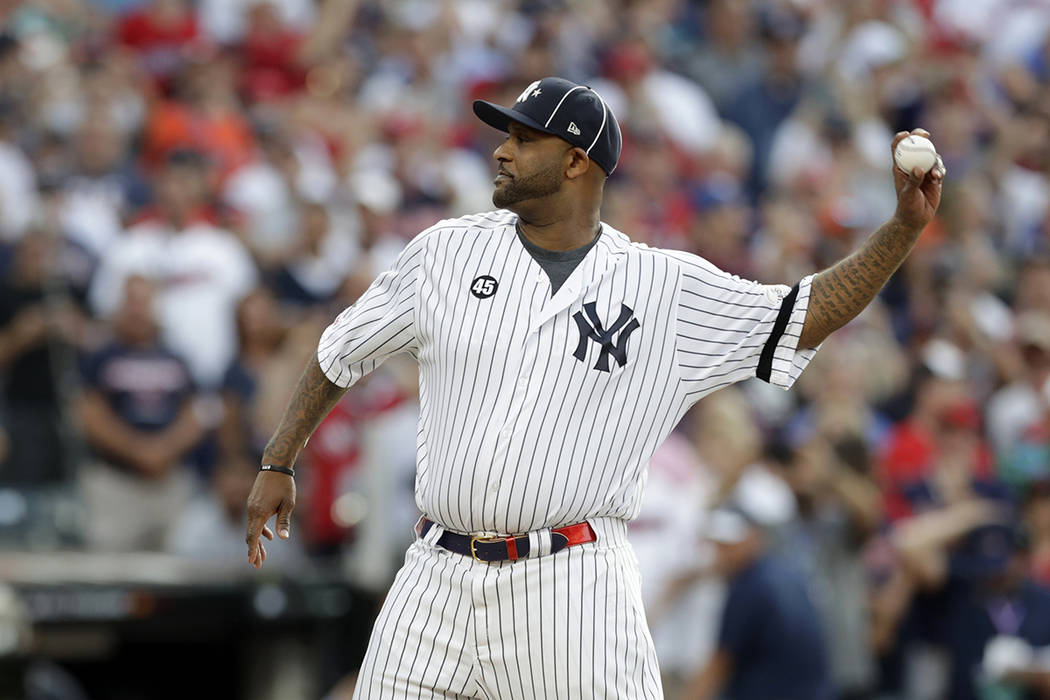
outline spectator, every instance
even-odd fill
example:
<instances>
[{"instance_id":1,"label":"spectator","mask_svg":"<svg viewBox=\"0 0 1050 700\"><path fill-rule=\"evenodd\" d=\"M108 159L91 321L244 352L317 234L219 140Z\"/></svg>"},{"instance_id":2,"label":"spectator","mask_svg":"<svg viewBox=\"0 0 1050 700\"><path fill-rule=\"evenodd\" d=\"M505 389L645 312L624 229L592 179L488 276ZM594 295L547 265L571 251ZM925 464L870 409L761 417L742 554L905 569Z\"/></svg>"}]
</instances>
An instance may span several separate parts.
<instances>
[{"instance_id":1,"label":"spectator","mask_svg":"<svg viewBox=\"0 0 1050 700\"><path fill-rule=\"evenodd\" d=\"M121 551L162 548L174 519L184 508L194 488L193 478L182 461L203 435L193 405L196 394L188 367L183 361L160 344L158 330L153 315L154 285L144 277L130 276L124 284L124 298L112 321L113 341L84 361L84 392L77 407L85 437L94 452L94 461L82 470L81 485L86 510L85 539L92 548Z\"/></svg>"},{"instance_id":2,"label":"spectator","mask_svg":"<svg viewBox=\"0 0 1050 700\"><path fill-rule=\"evenodd\" d=\"M715 0L707 5L704 18L705 41L696 42L692 51L685 58L685 67L688 75L703 87L720 110L724 109L735 94L740 85L747 84L758 78L762 65L762 56L756 49L753 12L748 4L729 0Z\"/></svg>"},{"instance_id":3,"label":"spectator","mask_svg":"<svg viewBox=\"0 0 1050 700\"><path fill-rule=\"evenodd\" d=\"M1016 340L1022 361L1020 375L1012 382L998 389L989 400L987 411L990 435L997 455L1005 457L1027 430L1041 420L1044 410L1043 387L1050 378L1050 314L1032 310L1019 315L1016 322Z\"/></svg>"},{"instance_id":4,"label":"spectator","mask_svg":"<svg viewBox=\"0 0 1050 700\"><path fill-rule=\"evenodd\" d=\"M641 40L622 42L611 50L606 60L605 72L613 82L595 87L610 102L610 106L619 118L630 119L634 129L662 134L677 147L693 155L705 153L714 146L721 127L714 104L701 87L679 75L663 68L656 60L650 47Z\"/></svg>"},{"instance_id":5,"label":"spectator","mask_svg":"<svg viewBox=\"0 0 1050 700\"><path fill-rule=\"evenodd\" d=\"M0 481L28 485L54 483L71 474L75 448L66 429L62 410L68 385L63 381L75 364L71 349L83 338L84 319L61 288L55 265L60 243L52 233L32 232L15 244L10 266L0 283L0 377L3 391L0 395L0 420L11 439L6 459L0 462Z\"/></svg>"},{"instance_id":6,"label":"spectator","mask_svg":"<svg viewBox=\"0 0 1050 700\"><path fill-rule=\"evenodd\" d=\"M284 261L278 267L272 284L280 301L291 306L309 307L328 302L333 299L354 264L353 244L346 232L333 227L330 215L322 204L303 202L298 207L298 234L295 246L286 252Z\"/></svg>"},{"instance_id":7,"label":"spectator","mask_svg":"<svg viewBox=\"0 0 1050 700\"><path fill-rule=\"evenodd\" d=\"M302 0L203 0L199 5L199 15L203 31L215 42L227 45L234 45L242 38L248 25L250 15L254 9L262 5L270 5L278 16L278 21L285 26L300 30L309 26L315 19L316 11L313 3Z\"/></svg>"},{"instance_id":8,"label":"spectator","mask_svg":"<svg viewBox=\"0 0 1050 700\"><path fill-rule=\"evenodd\" d=\"M146 69L162 86L176 73L187 58L190 44L199 38L200 34L197 18L190 3L185 0L150 0L142 7L134 9L122 18L118 30L120 42L137 53Z\"/></svg>"},{"instance_id":9,"label":"spectator","mask_svg":"<svg viewBox=\"0 0 1050 700\"><path fill-rule=\"evenodd\" d=\"M702 462L696 448L683 431L676 431L667 438L650 460L649 475L640 513L627 530L643 575L642 596L650 629L659 659L665 694L674 698L701 662L711 655L715 639L715 622L725 592L711 574L714 556L714 548L702 538L706 504L713 502L718 482L710 467Z\"/></svg>"},{"instance_id":10,"label":"spectator","mask_svg":"<svg viewBox=\"0 0 1050 700\"><path fill-rule=\"evenodd\" d=\"M16 123L21 117L19 104L8 97L0 95L0 241L11 241L20 237L35 217L38 199L36 189L37 175L31 163L18 143ZM11 39L0 34L0 62L13 60L8 56L18 47L10 45Z\"/></svg>"},{"instance_id":11,"label":"spectator","mask_svg":"<svg viewBox=\"0 0 1050 700\"><path fill-rule=\"evenodd\" d=\"M991 456L981 437L981 417L963 375L961 352L951 344L935 341L927 346L924 366L917 372L911 414L891 430L881 461L881 476L886 502L886 514L892 521L912 514L916 499L922 500L928 497L926 486L938 463L946 468L943 474L957 476L951 483L967 490L972 479L990 478L991 474Z\"/></svg>"},{"instance_id":12,"label":"spectator","mask_svg":"<svg viewBox=\"0 0 1050 700\"><path fill-rule=\"evenodd\" d=\"M207 389L216 389L235 351L234 310L237 300L252 288L257 275L253 262L238 240L231 234L215 225L207 203L207 169L201 154L189 151L176 151L169 156L163 171L158 177L155 199L156 206L114 243L96 274L89 296L92 307L103 316L112 314L118 303L126 279L133 275L148 276L156 285L158 317L164 343L187 362L198 385Z\"/></svg>"},{"instance_id":13,"label":"spectator","mask_svg":"<svg viewBox=\"0 0 1050 700\"><path fill-rule=\"evenodd\" d=\"M755 148L755 156L746 188L755 197L765 190L768 159L777 129L812 86L807 83L799 68L797 54L798 44L805 31L805 23L802 17L793 10L782 7L761 13L760 28L766 54L765 69L751 80L740 85L725 111L726 118L738 125L747 133Z\"/></svg>"},{"instance_id":14,"label":"spectator","mask_svg":"<svg viewBox=\"0 0 1050 700\"><path fill-rule=\"evenodd\" d=\"M686 694L690 700L725 697L735 700L766 700L770 698L822 700L833 698L826 642L804 575L794 564L771 549L768 538L750 514L739 508L728 507L712 512L707 530L707 537L716 544L718 567L728 579L728 594L721 614L716 651L703 670L697 675Z\"/></svg>"},{"instance_id":15,"label":"spectator","mask_svg":"<svg viewBox=\"0 0 1050 700\"><path fill-rule=\"evenodd\" d=\"M968 700L1006 694L1022 698L1047 697L1050 693L1050 671L1036 658L1035 649L1050 647L1050 591L1033 582L1029 576L1028 543L1013 525L993 524L979 525L968 533L954 552L946 556L944 550L926 550L922 565L925 589L934 592L923 601L927 615L936 611L937 619L931 619L928 634L947 651L949 672L948 686L943 696L949 700ZM911 550L908 555L916 565L918 550Z\"/></svg>"},{"instance_id":16,"label":"spectator","mask_svg":"<svg viewBox=\"0 0 1050 700\"><path fill-rule=\"evenodd\" d=\"M250 4L248 11L248 29L239 46L244 62L241 77L242 90L251 102L279 99L301 90L305 85L306 67L300 58L304 37L301 33L285 24L281 15L282 6L272 0L257 1Z\"/></svg>"},{"instance_id":17,"label":"spectator","mask_svg":"<svg viewBox=\"0 0 1050 700\"><path fill-rule=\"evenodd\" d=\"M148 202L149 196L148 184L132 162L128 161L126 139L113 122L101 114L84 122L75 137L75 174L63 183L61 192L60 219L66 236L83 248L97 261L119 237L123 231L124 221Z\"/></svg>"},{"instance_id":18,"label":"spectator","mask_svg":"<svg viewBox=\"0 0 1050 700\"><path fill-rule=\"evenodd\" d=\"M728 177L714 176L703 183L692 192L692 201L696 214L690 226L690 249L702 255L721 269L741 277L754 278L754 272L750 267L750 261L746 251L749 223L749 210L738 182Z\"/></svg>"},{"instance_id":19,"label":"spectator","mask_svg":"<svg viewBox=\"0 0 1050 700\"><path fill-rule=\"evenodd\" d=\"M276 425L283 407L283 401L272 388L272 378L276 375L283 381L289 380L282 368L282 348L287 336L287 329L279 323L278 307L271 292L263 288L257 288L241 299L236 308L236 322L238 345L237 355L226 371L222 385L222 394L224 409L220 435L221 451L226 461L238 459L245 454L260 454Z\"/></svg>"},{"instance_id":20,"label":"spectator","mask_svg":"<svg viewBox=\"0 0 1050 700\"><path fill-rule=\"evenodd\" d=\"M771 454L778 472L793 491L797 502L797 516L781 529L782 546L805 573L814 590L814 599L827 640L833 640L828 649L832 681L837 699L864 698L872 692L875 680L874 662L868 632L866 573L863 560L863 545L881 523L882 498L873 476L873 464L864 441L859 435L845 436L830 440L819 434L797 447L775 446Z\"/></svg>"},{"instance_id":21,"label":"spectator","mask_svg":"<svg viewBox=\"0 0 1050 700\"><path fill-rule=\"evenodd\" d=\"M179 72L172 99L155 102L146 120L142 148L144 164L151 169L160 166L173 151L184 150L199 151L207 156L215 169L211 176L226 177L238 167L249 161L255 146L251 128L237 92L235 55L227 51L209 50L196 57Z\"/></svg>"}]
</instances>

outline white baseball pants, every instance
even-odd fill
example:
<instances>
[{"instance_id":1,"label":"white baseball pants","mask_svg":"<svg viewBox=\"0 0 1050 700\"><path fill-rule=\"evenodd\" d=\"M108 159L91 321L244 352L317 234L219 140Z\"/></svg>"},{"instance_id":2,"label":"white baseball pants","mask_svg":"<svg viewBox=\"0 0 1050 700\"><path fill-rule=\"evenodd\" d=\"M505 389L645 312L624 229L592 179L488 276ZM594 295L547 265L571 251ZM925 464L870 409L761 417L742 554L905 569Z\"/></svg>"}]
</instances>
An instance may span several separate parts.
<instances>
[{"instance_id":1,"label":"white baseball pants","mask_svg":"<svg viewBox=\"0 0 1050 700\"><path fill-rule=\"evenodd\" d=\"M657 660L643 610L637 562L627 540L624 520L598 517L589 521L598 537L597 542L568 547L559 553L511 562L485 563L443 549L434 544L442 529L436 526L409 547L404 567L398 572L376 621L355 690L354 699L447 698L483 698L498 700L550 698L561 700L581 698L659 699L663 697Z\"/></svg>"}]
</instances>

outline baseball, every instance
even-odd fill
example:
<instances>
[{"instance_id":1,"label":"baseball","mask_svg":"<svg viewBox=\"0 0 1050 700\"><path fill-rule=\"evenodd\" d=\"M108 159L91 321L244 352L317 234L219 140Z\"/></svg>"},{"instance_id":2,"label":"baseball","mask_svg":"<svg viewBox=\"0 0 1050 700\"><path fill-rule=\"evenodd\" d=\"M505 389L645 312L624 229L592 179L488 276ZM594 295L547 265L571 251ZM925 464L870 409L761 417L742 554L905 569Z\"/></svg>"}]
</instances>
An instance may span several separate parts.
<instances>
[{"instance_id":1,"label":"baseball","mask_svg":"<svg viewBox=\"0 0 1050 700\"><path fill-rule=\"evenodd\" d=\"M925 173L930 171L938 161L938 155L932 142L923 136L909 135L900 141L896 147L894 154L896 166L906 173L911 173L914 168L918 167Z\"/></svg>"}]
</instances>

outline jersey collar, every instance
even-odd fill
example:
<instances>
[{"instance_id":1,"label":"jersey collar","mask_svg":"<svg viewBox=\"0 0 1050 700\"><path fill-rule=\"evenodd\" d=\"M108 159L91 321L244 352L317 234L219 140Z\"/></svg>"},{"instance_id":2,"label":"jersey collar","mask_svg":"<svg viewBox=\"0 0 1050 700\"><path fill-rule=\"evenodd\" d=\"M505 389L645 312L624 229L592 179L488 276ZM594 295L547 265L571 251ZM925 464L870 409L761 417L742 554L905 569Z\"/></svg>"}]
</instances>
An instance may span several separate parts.
<instances>
[{"instance_id":1,"label":"jersey collar","mask_svg":"<svg viewBox=\"0 0 1050 700\"><path fill-rule=\"evenodd\" d=\"M625 235L602 222L602 234L595 245L570 275L555 295L546 301L534 321L536 325L542 325L585 295L619 264L625 260L630 241Z\"/></svg>"}]
</instances>

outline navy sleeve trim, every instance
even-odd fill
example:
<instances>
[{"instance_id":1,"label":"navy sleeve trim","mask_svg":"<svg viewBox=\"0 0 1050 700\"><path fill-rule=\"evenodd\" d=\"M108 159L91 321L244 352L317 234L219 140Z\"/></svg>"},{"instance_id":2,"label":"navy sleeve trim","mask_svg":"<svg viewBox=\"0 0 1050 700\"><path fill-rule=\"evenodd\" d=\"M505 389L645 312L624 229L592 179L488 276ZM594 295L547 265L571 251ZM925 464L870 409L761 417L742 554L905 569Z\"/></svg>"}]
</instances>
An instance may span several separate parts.
<instances>
[{"instance_id":1,"label":"navy sleeve trim","mask_svg":"<svg viewBox=\"0 0 1050 700\"><path fill-rule=\"evenodd\" d=\"M763 381L770 382L774 354L777 346L785 331L792 313L799 289L798 282L784 298L772 330L762 350L755 376Z\"/></svg>"}]
</instances>

